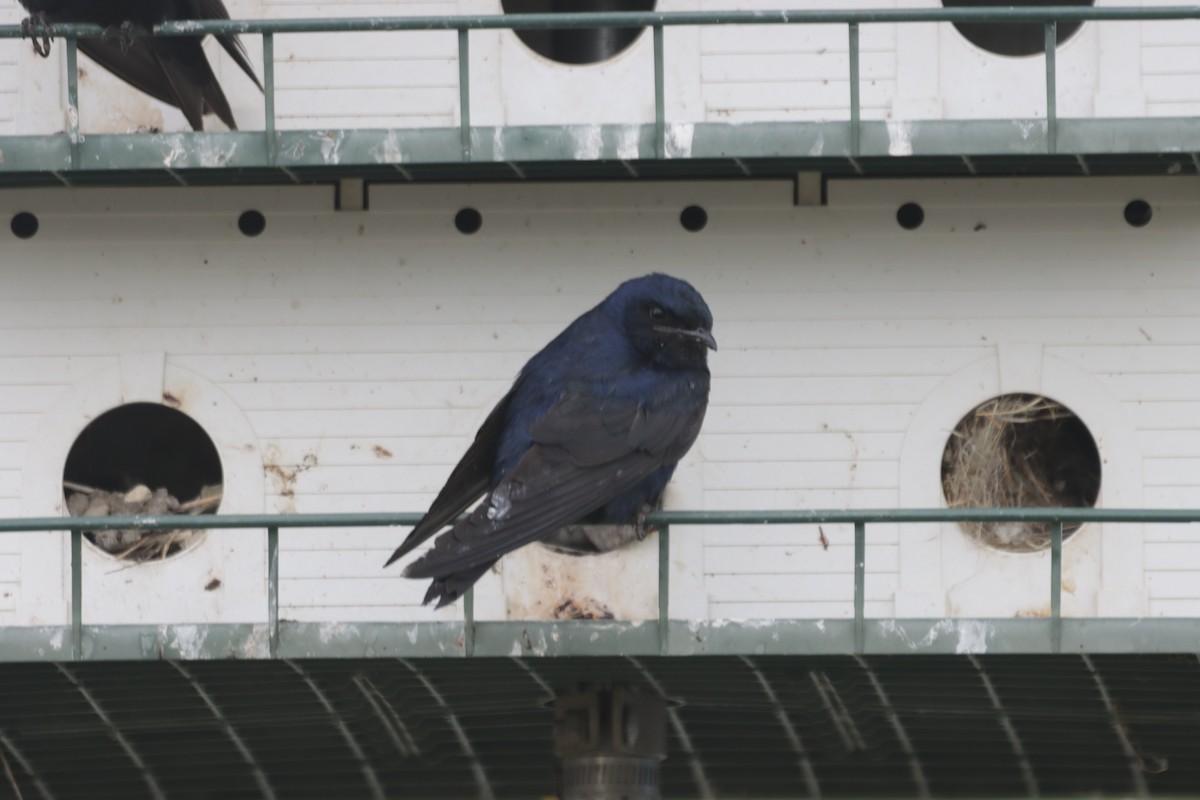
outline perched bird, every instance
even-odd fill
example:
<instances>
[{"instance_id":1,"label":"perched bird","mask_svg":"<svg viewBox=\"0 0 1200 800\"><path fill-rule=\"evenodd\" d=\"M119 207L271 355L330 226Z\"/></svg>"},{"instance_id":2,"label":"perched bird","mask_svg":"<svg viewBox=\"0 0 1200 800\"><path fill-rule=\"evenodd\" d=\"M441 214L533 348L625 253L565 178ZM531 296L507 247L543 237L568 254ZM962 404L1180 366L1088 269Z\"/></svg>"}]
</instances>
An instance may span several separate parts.
<instances>
[{"instance_id":1,"label":"perched bird","mask_svg":"<svg viewBox=\"0 0 1200 800\"><path fill-rule=\"evenodd\" d=\"M119 30L119 36L91 37L78 39L79 49L99 64L137 89L181 110L194 130L202 130L204 114L216 114L232 131L237 128L230 106L202 48L202 37L130 37L130 28L135 25L150 30L154 25L171 20L229 19L228 11L221 0L19 0L31 16L22 22L22 33L33 38L35 51L44 57L49 54L48 25L56 23L91 23ZM237 34L221 34L217 40L261 91L261 86Z\"/></svg>"},{"instance_id":2,"label":"perched bird","mask_svg":"<svg viewBox=\"0 0 1200 800\"><path fill-rule=\"evenodd\" d=\"M431 549L404 570L405 577L434 579L423 601L441 607L456 600L503 555L530 542L564 536L570 546L588 545L600 550L646 535L645 516L660 505L662 494L677 465L697 437L706 412L710 381L706 350L715 348L710 310L701 296L689 283L660 273L624 282L602 302L573 322L523 367L507 395L495 406L430 508L386 564L401 558L450 523L454 525L437 539ZM596 523L616 523L625 534L607 538L590 532ZM464 520L453 520L485 493L487 497Z\"/></svg>"}]
</instances>

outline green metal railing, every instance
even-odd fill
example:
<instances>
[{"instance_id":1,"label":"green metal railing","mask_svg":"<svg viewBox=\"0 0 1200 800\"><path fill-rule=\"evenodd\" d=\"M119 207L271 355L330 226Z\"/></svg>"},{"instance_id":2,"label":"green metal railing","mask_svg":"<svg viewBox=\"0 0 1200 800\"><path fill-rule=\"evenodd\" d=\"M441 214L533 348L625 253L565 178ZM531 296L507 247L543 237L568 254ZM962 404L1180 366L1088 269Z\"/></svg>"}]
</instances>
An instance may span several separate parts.
<instances>
[{"instance_id":1,"label":"green metal railing","mask_svg":"<svg viewBox=\"0 0 1200 800\"><path fill-rule=\"evenodd\" d=\"M1111 509L884 509L874 510L721 511L660 511L648 520L659 528L657 640L660 655L670 654L670 529L674 526L720 525L853 524L854 538L853 652L864 653L866 641L865 604L867 525L891 523L1028 522L1050 524L1050 651L1062 652L1063 620L1061 609L1063 525L1073 523L1142 523L1175 524L1200 522L1200 509L1159 510ZM279 602L279 537L281 529L413 526L422 515L413 513L364 513L358 514L220 515L203 517L205 529L267 529L267 585L269 653L273 658L279 653L280 633ZM195 516L165 516L157 517L55 518L0 519L0 533L68 531L71 543L71 652L74 659L83 658L84 587L82 577L83 531L129 529L156 531L197 527ZM467 656L474 655L476 635L481 626L500 624L474 621L472 591L464 597L463 651Z\"/></svg>"},{"instance_id":2,"label":"green metal railing","mask_svg":"<svg viewBox=\"0 0 1200 800\"><path fill-rule=\"evenodd\" d=\"M653 82L655 97L654 135L657 158L666 158L665 84L664 79L664 28L677 26L782 25L846 24L849 52L850 159L862 155L860 75L860 26L870 24L923 23L1035 23L1045 27L1046 152L1053 155L1058 150L1057 79L1056 52L1057 24L1063 22L1200 20L1200 5L1164 7L1118 7L970 8L726 11L669 12L614 12L457 16L181 21L157 25L152 33L157 36L180 36L229 33L261 35L263 42L265 105L265 132L268 164L277 163L279 145L276 134L274 37L279 34L399 31L457 31L459 75L458 97L463 163L472 161L470 94L469 31L478 30L532 30L605 27L650 27L653 33ZM59 24L52 26L53 34L66 42L68 70L68 132L72 148L72 170L80 167L77 58L77 38L100 36L105 32L96 24ZM0 38L20 38L20 26L0 26Z\"/></svg>"}]
</instances>

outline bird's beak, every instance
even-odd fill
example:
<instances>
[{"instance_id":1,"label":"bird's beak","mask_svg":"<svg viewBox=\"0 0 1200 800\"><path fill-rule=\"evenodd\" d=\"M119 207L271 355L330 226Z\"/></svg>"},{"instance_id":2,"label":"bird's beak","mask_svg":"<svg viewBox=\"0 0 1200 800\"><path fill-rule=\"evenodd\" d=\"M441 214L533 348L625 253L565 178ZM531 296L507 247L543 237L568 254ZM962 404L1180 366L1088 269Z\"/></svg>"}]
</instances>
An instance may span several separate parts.
<instances>
[{"instance_id":1,"label":"bird's beak","mask_svg":"<svg viewBox=\"0 0 1200 800\"><path fill-rule=\"evenodd\" d=\"M673 328L660 328L661 332L669 333L684 337L693 339L704 344L708 348L714 351L718 351L718 347L714 337L709 330L703 328L699 328L693 331L682 330Z\"/></svg>"}]
</instances>

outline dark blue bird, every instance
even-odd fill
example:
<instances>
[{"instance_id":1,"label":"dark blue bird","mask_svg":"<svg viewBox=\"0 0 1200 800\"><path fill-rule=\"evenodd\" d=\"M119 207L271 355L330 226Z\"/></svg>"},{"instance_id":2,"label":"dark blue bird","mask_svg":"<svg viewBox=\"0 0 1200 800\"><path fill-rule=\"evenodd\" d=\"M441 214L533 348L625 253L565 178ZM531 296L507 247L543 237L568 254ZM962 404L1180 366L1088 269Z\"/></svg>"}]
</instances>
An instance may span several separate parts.
<instances>
[{"instance_id":1,"label":"dark blue bird","mask_svg":"<svg viewBox=\"0 0 1200 800\"><path fill-rule=\"evenodd\" d=\"M661 273L626 281L597 306L579 317L524 366L508 394L496 405L429 510L387 563L400 559L453 520L481 496L488 495L473 512L439 537L430 550L404 570L405 577L434 579L423 601L438 600L438 608L456 600L503 555L533 541L577 536L576 523L615 523L642 539L646 535L645 516L657 507L677 464L697 438L706 411L710 381L706 350L715 348L711 313L701 295L688 283ZM586 527L582 530L598 549L610 549Z\"/></svg>"},{"instance_id":2,"label":"dark blue bird","mask_svg":"<svg viewBox=\"0 0 1200 800\"><path fill-rule=\"evenodd\" d=\"M19 0L31 16L21 23L23 35L33 36L35 52L43 56L49 55L48 25L56 23L91 23L120 31L117 37L85 37L78 40L78 49L125 82L153 97L181 110L194 130L203 130L203 115L216 114L232 131L237 129L231 108L201 45L203 36L131 38L129 26L139 26L147 30L165 21L230 19L223 0ZM237 34L220 34L216 39L261 91L262 86L255 74Z\"/></svg>"}]
</instances>

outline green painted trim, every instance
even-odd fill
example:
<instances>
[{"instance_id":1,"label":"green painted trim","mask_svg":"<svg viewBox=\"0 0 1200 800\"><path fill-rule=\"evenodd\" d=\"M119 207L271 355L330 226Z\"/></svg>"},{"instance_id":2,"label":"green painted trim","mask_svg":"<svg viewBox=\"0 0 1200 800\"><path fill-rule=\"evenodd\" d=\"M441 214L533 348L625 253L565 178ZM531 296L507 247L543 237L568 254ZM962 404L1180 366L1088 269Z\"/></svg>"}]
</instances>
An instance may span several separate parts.
<instances>
[{"instance_id":1,"label":"green painted trim","mask_svg":"<svg viewBox=\"0 0 1200 800\"><path fill-rule=\"evenodd\" d=\"M470 163L465 163L462 128L345 130L253 132L189 132L154 134L87 135L78 146L79 169L72 168L72 144L68 134L0 137L0 186L71 185L238 184L361 177L387 181L473 180L502 181L609 178L794 176L797 171L878 175L972 174L963 159L971 159L979 174L1104 174L1106 170L1137 174L1196 174L1197 168L1189 154L1200 152L1200 119L1191 118L1059 120L1055 155L1047 153L1051 146L1046 120L860 122L859 157L852 157L854 127L848 122L695 123L686 125L690 135L666 139L691 142L686 152L670 145L659 159L656 124L480 127L470 128ZM600 142L594 157L580 159L584 143ZM903 135L904 149L893 156L895 136Z\"/></svg>"},{"instance_id":2,"label":"green painted trim","mask_svg":"<svg viewBox=\"0 0 1200 800\"><path fill-rule=\"evenodd\" d=\"M792 620L746 621L670 621L667 651L661 650L657 621L477 622L473 657L496 657L772 655L844 655L856 653L854 620ZM869 655L990 654L1051 654L1057 652L1051 619L866 619L863 653ZM461 622L381 623L311 623L284 621L280 625L278 658L319 658L466 657L464 627ZM82 660L154 660L271 659L268 624L252 624L84 626ZM1062 619L1062 653L1200 653L1200 619L1131 618ZM0 663L72 661L69 626L0 627Z\"/></svg>"}]
</instances>

